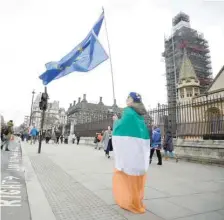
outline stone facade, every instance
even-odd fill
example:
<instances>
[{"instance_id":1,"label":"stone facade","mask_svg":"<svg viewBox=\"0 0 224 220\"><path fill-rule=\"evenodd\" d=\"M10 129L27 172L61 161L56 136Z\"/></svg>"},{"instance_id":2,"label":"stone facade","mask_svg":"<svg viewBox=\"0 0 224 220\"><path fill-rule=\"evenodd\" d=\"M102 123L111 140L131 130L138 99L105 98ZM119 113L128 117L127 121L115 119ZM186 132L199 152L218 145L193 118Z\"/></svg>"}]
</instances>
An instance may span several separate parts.
<instances>
[{"instance_id":1,"label":"stone facade","mask_svg":"<svg viewBox=\"0 0 224 220\"><path fill-rule=\"evenodd\" d=\"M29 127L30 117L31 116L24 116L24 122L23 123L25 127Z\"/></svg>"},{"instance_id":2,"label":"stone facade","mask_svg":"<svg viewBox=\"0 0 224 220\"><path fill-rule=\"evenodd\" d=\"M203 163L217 164L224 165L224 142L223 140L217 141L219 140L196 140L198 141L192 140L183 140L179 139L176 141L174 141L175 147L175 152L178 156L178 157L189 161L193 161Z\"/></svg>"},{"instance_id":3,"label":"stone facade","mask_svg":"<svg viewBox=\"0 0 224 220\"><path fill-rule=\"evenodd\" d=\"M208 89L204 94L200 94L200 84L193 67L185 51L183 59L180 73L180 77L178 85L178 104L183 107L178 109L177 119L178 125L178 132L182 134L187 134L182 138L191 138L202 139L204 134L218 134L224 138L224 84L219 82L224 78L224 66L221 70L217 75L213 82ZM197 130L198 136L194 135Z\"/></svg>"},{"instance_id":4,"label":"stone facade","mask_svg":"<svg viewBox=\"0 0 224 220\"><path fill-rule=\"evenodd\" d=\"M94 121L97 121L105 119L108 115L109 112L114 112L121 115L122 109L123 108L119 108L116 103L115 99L114 102L112 106L108 106L104 105L102 97L100 97L99 102L96 104L87 102L86 93L85 95L84 93L82 101L80 97L78 98L78 102L74 101L72 105L71 103L67 111L67 124L70 124L70 134L74 134L74 126L77 124L81 124L90 123Z\"/></svg>"}]
</instances>

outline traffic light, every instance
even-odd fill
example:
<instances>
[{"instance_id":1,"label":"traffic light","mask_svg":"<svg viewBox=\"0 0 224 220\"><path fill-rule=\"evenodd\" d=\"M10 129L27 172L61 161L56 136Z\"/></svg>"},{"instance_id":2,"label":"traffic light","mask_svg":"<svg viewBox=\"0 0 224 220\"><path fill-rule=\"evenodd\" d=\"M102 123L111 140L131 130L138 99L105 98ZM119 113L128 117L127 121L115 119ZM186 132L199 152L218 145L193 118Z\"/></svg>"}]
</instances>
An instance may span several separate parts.
<instances>
[{"instance_id":1,"label":"traffic light","mask_svg":"<svg viewBox=\"0 0 224 220\"><path fill-rule=\"evenodd\" d=\"M48 94L46 93L42 93L41 100L39 103L39 107L41 111L42 110L46 111L47 107Z\"/></svg>"}]
</instances>

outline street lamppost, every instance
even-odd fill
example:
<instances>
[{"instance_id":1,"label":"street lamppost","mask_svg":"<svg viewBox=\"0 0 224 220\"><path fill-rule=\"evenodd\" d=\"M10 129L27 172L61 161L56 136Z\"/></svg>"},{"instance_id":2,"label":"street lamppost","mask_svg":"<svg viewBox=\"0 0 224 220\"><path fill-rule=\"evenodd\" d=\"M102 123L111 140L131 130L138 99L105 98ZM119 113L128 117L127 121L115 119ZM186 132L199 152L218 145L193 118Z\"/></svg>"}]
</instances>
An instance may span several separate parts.
<instances>
[{"instance_id":1,"label":"street lamppost","mask_svg":"<svg viewBox=\"0 0 224 220\"><path fill-rule=\"evenodd\" d=\"M35 91L35 90L32 91L32 96L31 109L30 115L29 128L31 126L32 118L33 102Z\"/></svg>"}]
</instances>

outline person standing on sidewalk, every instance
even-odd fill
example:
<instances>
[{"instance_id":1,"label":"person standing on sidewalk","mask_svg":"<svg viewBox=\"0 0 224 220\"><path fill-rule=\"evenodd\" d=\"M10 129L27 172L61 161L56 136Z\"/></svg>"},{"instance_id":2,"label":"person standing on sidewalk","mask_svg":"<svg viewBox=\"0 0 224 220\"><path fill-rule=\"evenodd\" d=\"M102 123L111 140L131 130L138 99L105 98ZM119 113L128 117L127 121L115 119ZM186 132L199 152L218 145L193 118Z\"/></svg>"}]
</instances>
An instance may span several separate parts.
<instances>
[{"instance_id":1,"label":"person standing on sidewalk","mask_svg":"<svg viewBox=\"0 0 224 220\"><path fill-rule=\"evenodd\" d=\"M178 162L178 158L174 153L173 139L171 131L168 130L166 133L164 140L164 142L163 146L164 150L165 160L168 160L168 157L175 158L176 160L176 162Z\"/></svg>"},{"instance_id":2,"label":"person standing on sidewalk","mask_svg":"<svg viewBox=\"0 0 224 220\"><path fill-rule=\"evenodd\" d=\"M51 138L51 134L50 130L47 130L45 135L46 143L47 144L48 144Z\"/></svg>"},{"instance_id":3,"label":"person standing on sidewalk","mask_svg":"<svg viewBox=\"0 0 224 220\"><path fill-rule=\"evenodd\" d=\"M31 146L33 143L34 145L37 139L38 133L38 131L34 125L30 132L31 140Z\"/></svg>"},{"instance_id":4,"label":"person standing on sidewalk","mask_svg":"<svg viewBox=\"0 0 224 220\"><path fill-rule=\"evenodd\" d=\"M154 127L152 133L152 141L151 146L150 159L150 163L151 165L153 155L155 150L156 150L156 154L157 154L158 161L157 165L162 165L162 158L160 150L161 150L161 133L160 128L159 128L155 126Z\"/></svg>"},{"instance_id":5,"label":"person standing on sidewalk","mask_svg":"<svg viewBox=\"0 0 224 220\"><path fill-rule=\"evenodd\" d=\"M56 144L59 144L60 132L58 129L56 132Z\"/></svg>"},{"instance_id":6,"label":"person standing on sidewalk","mask_svg":"<svg viewBox=\"0 0 224 220\"><path fill-rule=\"evenodd\" d=\"M96 136L96 140L93 142L97 142L95 143L96 145L95 149L99 148L98 149L99 151L102 147L102 142L101 141L103 137L103 130L101 133L97 133Z\"/></svg>"},{"instance_id":7,"label":"person standing on sidewalk","mask_svg":"<svg viewBox=\"0 0 224 220\"><path fill-rule=\"evenodd\" d=\"M72 144L75 144L75 134L72 134Z\"/></svg>"},{"instance_id":8,"label":"person standing on sidewalk","mask_svg":"<svg viewBox=\"0 0 224 220\"><path fill-rule=\"evenodd\" d=\"M4 135L3 139L4 137L4 142L1 146L1 150L2 150L5 144L5 151L9 151L9 143L12 137L13 133L13 120L10 120L7 124L6 128L4 130Z\"/></svg>"},{"instance_id":9,"label":"person standing on sidewalk","mask_svg":"<svg viewBox=\"0 0 224 220\"><path fill-rule=\"evenodd\" d=\"M63 144L64 137L62 133L60 137L61 144Z\"/></svg>"},{"instance_id":10,"label":"person standing on sidewalk","mask_svg":"<svg viewBox=\"0 0 224 220\"><path fill-rule=\"evenodd\" d=\"M79 145L80 140L80 136L78 132L76 136L77 141L77 145Z\"/></svg>"},{"instance_id":11,"label":"person standing on sidewalk","mask_svg":"<svg viewBox=\"0 0 224 220\"><path fill-rule=\"evenodd\" d=\"M113 178L113 192L115 199L116 203L122 208L137 214L138 213L145 213L145 208L143 204L144 193L144 189L146 180L147 171L149 166L150 143L150 139L148 129L143 116L147 113L143 103L140 95L134 92L129 94L127 101L127 106L124 110L121 119L119 119L115 116L113 117L114 123L113 128L113 134L112 139L114 151L115 165L115 170Z\"/></svg>"},{"instance_id":12,"label":"person standing on sidewalk","mask_svg":"<svg viewBox=\"0 0 224 220\"><path fill-rule=\"evenodd\" d=\"M108 126L107 130L104 132L103 136L101 141L103 144L105 155L106 156L109 158L110 158L109 154L108 150L107 152L109 142L112 138L112 135L111 126Z\"/></svg>"},{"instance_id":13,"label":"person standing on sidewalk","mask_svg":"<svg viewBox=\"0 0 224 220\"><path fill-rule=\"evenodd\" d=\"M111 150L112 152L113 150L112 137L113 136L109 137L109 140L106 151L106 154L109 160L110 156L109 154ZM111 129L111 135L112 133L112 127Z\"/></svg>"},{"instance_id":14,"label":"person standing on sidewalk","mask_svg":"<svg viewBox=\"0 0 224 220\"><path fill-rule=\"evenodd\" d=\"M65 133L64 138L64 143L67 144L68 144L68 137L69 137L68 133Z\"/></svg>"}]
</instances>

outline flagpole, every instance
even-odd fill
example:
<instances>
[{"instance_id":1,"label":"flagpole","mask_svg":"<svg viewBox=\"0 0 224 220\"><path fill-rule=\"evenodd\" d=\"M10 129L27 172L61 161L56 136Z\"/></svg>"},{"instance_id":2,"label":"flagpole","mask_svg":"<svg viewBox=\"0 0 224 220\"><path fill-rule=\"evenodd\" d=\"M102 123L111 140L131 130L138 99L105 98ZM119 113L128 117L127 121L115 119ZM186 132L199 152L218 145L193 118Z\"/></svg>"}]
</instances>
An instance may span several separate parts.
<instances>
[{"instance_id":1,"label":"flagpole","mask_svg":"<svg viewBox=\"0 0 224 220\"><path fill-rule=\"evenodd\" d=\"M110 46L109 38L107 28L107 26L105 12L104 8L102 6L102 9L104 13L104 19L106 35L107 39L108 46L109 56L110 64L111 76L112 82L113 98L113 99L114 104L116 99L115 95L114 80L113 68L112 63L111 53Z\"/></svg>"}]
</instances>

